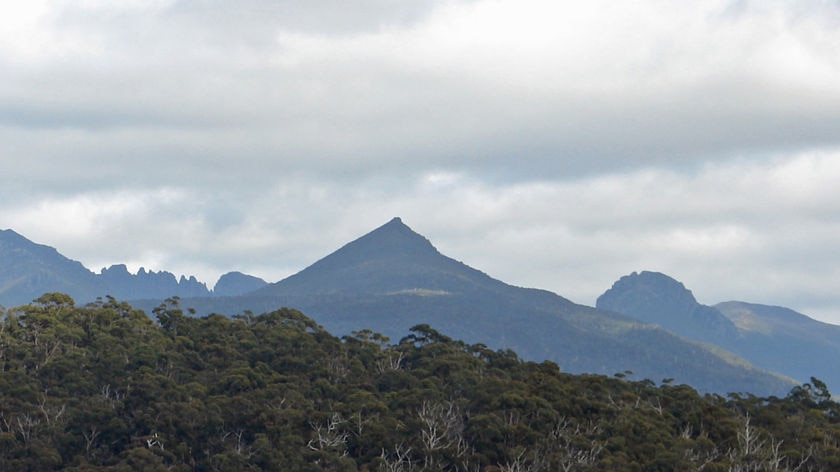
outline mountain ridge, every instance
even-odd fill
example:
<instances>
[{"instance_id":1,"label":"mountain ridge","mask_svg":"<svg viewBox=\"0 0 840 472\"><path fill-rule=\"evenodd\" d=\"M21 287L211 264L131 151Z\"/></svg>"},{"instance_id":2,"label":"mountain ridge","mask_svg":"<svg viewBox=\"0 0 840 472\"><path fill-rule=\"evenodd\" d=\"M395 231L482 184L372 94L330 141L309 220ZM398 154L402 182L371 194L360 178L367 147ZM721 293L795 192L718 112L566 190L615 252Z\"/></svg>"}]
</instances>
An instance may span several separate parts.
<instances>
[{"instance_id":1,"label":"mountain ridge","mask_svg":"<svg viewBox=\"0 0 840 472\"><path fill-rule=\"evenodd\" d=\"M199 281L193 276L182 275L178 278L172 273L165 271L150 271L140 268L136 274L131 274L125 264L115 264L103 269L97 274L88 269L80 262L65 257L52 247L34 242L10 229L0 231L0 304L10 306L28 303L46 292L62 292L70 295L79 302L90 302L99 297L112 296L121 300L177 297L187 298L213 295L204 282ZM241 287L250 291L261 287L265 282L254 277ZM228 288L226 295L244 293ZM222 276L229 284L233 272Z\"/></svg>"}]
</instances>

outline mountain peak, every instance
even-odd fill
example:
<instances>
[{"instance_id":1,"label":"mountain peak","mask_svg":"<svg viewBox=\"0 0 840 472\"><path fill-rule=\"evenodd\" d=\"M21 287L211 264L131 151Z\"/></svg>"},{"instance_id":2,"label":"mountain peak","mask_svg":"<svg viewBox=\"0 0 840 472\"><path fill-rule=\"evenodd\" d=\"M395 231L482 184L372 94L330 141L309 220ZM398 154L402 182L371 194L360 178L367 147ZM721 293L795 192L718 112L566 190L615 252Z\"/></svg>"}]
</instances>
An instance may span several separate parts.
<instances>
[{"instance_id":1,"label":"mountain peak","mask_svg":"<svg viewBox=\"0 0 840 472\"><path fill-rule=\"evenodd\" d=\"M41 244L36 243L11 229L0 230L0 249L9 250L23 251L29 254L36 254L43 257L55 257L60 256L54 248Z\"/></svg>"},{"instance_id":2,"label":"mountain peak","mask_svg":"<svg viewBox=\"0 0 840 472\"><path fill-rule=\"evenodd\" d=\"M18 233L11 229L0 230L0 240L12 240L19 241L26 239Z\"/></svg>"},{"instance_id":3,"label":"mountain peak","mask_svg":"<svg viewBox=\"0 0 840 472\"><path fill-rule=\"evenodd\" d=\"M613 284L612 288L599 297L595 305L600 308L609 309L608 305L624 305L625 302L618 303L622 299L630 297L639 303L643 303L648 308L659 305L666 305L671 309L679 308L684 310L692 308L698 303L691 291L687 289L682 283L663 273L648 271L634 272L621 278Z\"/></svg>"},{"instance_id":4,"label":"mountain peak","mask_svg":"<svg viewBox=\"0 0 840 472\"><path fill-rule=\"evenodd\" d=\"M427 293L443 294L457 286L459 291L474 290L481 287L505 285L474 269L441 254L430 241L407 226L398 216L385 224L345 245L296 274L260 290L262 294L311 293L331 294L342 293L357 295L364 293Z\"/></svg>"},{"instance_id":5,"label":"mountain peak","mask_svg":"<svg viewBox=\"0 0 840 472\"><path fill-rule=\"evenodd\" d=\"M317 262L312 266L339 263L343 265L350 262L390 259L397 257L415 257L439 254L429 240L414 231L402 221L399 217L395 217L385 224L355 240L345 245L333 253Z\"/></svg>"},{"instance_id":6,"label":"mountain peak","mask_svg":"<svg viewBox=\"0 0 840 472\"><path fill-rule=\"evenodd\" d=\"M400 217L393 217L390 221L368 233L366 236L377 234L387 233L393 235L400 235L414 237L420 237L425 240L422 236L417 233L404 223Z\"/></svg>"},{"instance_id":7,"label":"mountain peak","mask_svg":"<svg viewBox=\"0 0 840 472\"><path fill-rule=\"evenodd\" d=\"M662 273L643 271L622 277L608 290L597 299L596 308L626 315L648 323L657 324L678 334L706 341L720 343L735 337L738 333L735 325L715 308L698 303L692 293L680 282Z\"/></svg>"}]
</instances>

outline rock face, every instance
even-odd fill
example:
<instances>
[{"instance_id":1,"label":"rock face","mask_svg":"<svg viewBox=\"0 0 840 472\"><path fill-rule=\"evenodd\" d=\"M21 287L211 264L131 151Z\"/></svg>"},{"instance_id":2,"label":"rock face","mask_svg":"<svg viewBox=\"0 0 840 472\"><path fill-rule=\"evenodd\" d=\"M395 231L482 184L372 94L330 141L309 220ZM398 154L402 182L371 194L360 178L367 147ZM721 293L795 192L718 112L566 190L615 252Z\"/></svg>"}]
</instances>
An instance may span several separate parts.
<instances>
[{"instance_id":1,"label":"rock face","mask_svg":"<svg viewBox=\"0 0 840 472\"><path fill-rule=\"evenodd\" d=\"M221 276L215 285L213 291L213 296L236 296L245 294L259 289L267 285L266 281L260 278L238 272L230 272Z\"/></svg>"},{"instance_id":2,"label":"rock face","mask_svg":"<svg viewBox=\"0 0 840 472\"><path fill-rule=\"evenodd\" d=\"M656 324L677 334L693 339L729 347L738 338L738 331L734 323L716 309L698 303L692 293L683 284L664 274L656 272L643 271L622 277L608 290L597 299L596 308L626 315L647 323Z\"/></svg>"},{"instance_id":3,"label":"rock face","mask_svg":"<svg viewBox=\"0 0 840 472\"><path fill-rule=\"evenodd\" d=\"M156 298L176 296L183 297L195 297L206 296L210 293L205 284L200 282L192 275L188 278L182 275L178 280L172 273L164 271L157 272L147 271L141 267L136 275L130 274L125 265L119 264L107 268L103 268L100 275L101 281L109 295L121 300L130 300Z\"/></svg>"}]
</instances>

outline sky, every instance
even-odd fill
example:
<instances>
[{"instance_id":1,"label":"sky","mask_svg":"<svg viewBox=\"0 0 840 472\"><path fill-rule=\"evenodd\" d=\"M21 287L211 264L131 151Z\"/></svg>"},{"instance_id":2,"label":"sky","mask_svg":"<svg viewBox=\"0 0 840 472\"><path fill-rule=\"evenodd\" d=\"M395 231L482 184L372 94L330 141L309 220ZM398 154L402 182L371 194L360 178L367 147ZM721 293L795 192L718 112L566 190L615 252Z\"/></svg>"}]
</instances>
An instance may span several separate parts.
<instances>
[{"instance_id":1,"label":"sky","mask_svg":"<svg viewBox=\"0 0 840 472\"><path fill-rule=\"evenodd\" d=\"M52 247L96 272L113 264L196 276L211 287L222 273L238 270L276 282L397 216L447 255L512 284L550 290L589 306L621 276L640 270L661 271L683 282L703 304L734 300L786 306L824 321L840 324L840 3L836 0L751 1L379 0L237 0L31 0L0 3L0 226Z\"/></svg>"}]
</instances>

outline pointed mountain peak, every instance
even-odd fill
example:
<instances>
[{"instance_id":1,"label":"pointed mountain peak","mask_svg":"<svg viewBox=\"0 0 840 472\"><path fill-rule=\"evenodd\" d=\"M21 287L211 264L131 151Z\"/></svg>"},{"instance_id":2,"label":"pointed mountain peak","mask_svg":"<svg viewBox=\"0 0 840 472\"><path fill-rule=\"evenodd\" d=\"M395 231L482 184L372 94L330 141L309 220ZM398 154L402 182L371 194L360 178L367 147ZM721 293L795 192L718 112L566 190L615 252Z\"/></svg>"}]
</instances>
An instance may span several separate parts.
<instances>
[{"instance_id":1,"label":"pointed mountain peak","mask_svg":"<svg viewBox=\"0 0 840 472\"><path fill-rule=\"evenodd\" d=\"M369 233L361 238L360 239L376 235L382 236L386 235L389 237L405 237L415 239L419 238L428 241L405 224L400 217L393 217L390 221Z\"/></svg>"},{"instance_id":2,"label":"pointed mountain peak","mask_svg":"<svg viewBox=\"0 0 840 472\"><path fill-rule=\"evenodd\" d=\"M348 262L362 260L375 260L399 257L413 257L439 254L430 241L407 226L399 217L395 217L385 224L346 245L315 264L325 264L339 262L343 265Z\"/></svg>"},{"instance_id":3,"label":"pointed mountain peak","mask_svg":"<svg viewBox=\"0 0 840 472\"><path fill-rule=\"evenodd\" d=\"M412 230L397 217L372 231L347 244L298 273L260 290L262 294L311 293L320 293L324 294L345 293L357 295L363 293L448 293L452 290L464 291L493 286L497 287L505 284L440 253L428 239Z\"/></svg>"}]
</instances>

